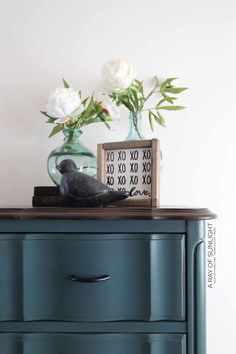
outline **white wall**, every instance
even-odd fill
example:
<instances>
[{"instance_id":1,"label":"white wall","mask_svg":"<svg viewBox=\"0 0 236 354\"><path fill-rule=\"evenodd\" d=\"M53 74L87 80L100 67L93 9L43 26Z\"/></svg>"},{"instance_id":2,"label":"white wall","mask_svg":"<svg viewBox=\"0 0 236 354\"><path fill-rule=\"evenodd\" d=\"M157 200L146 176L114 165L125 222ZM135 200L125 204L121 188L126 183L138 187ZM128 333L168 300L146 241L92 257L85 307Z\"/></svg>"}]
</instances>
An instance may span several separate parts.
<instances>
[{"instance_id":1,"label":"white wall","mask_svg":"<svg viewBox=\"0 0 236 354\"><path fill-rule=\"evenodd\" d=\"M100 68L104 62L117 57L126 59L138 69L139 77L149 80L154 74L162 76L178 76L181 84L189 86L189 90L182 95L182 103L189 107L184 111L167 114L167 130L157 127L155 133L150 132L146 118L143 119L146 137L160 137L164 157L161 192L162 205L198 205L208 207L219 214L218 233L217 285L210 308L209 325L209 354L235 354L235 338L236 298L235 281L236 221L235 217L236 183L235 155L236 151L235 130L236 126L235 81L236 52L235 47L236 19L236 2L232 0L185 0L173 1L155 0L101 1L61 0L0 0L0 126L1 130L0 145L0 161L1 167L0 206L30 206L33 186L51 184L46 171L46 160L50 151L62 143L62 135L48 140L49 128L40 112L48 93L60 84L62 76L75 88L81 89L86 96L99 86ZM111 132L101 125L98 130L95 126L84 129L83 141L96 152L96 143L123 139L127 132L128 120L124 112L118 131Z\"/></svg>"}]
</instances>

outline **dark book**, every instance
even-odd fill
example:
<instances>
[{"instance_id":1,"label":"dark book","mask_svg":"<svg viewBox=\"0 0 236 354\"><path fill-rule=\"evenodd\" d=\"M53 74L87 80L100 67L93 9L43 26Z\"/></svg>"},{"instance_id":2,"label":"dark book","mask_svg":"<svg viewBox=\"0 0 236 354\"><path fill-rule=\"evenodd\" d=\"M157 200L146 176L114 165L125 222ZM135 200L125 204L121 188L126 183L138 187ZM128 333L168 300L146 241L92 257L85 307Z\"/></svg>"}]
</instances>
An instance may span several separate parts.
<instances>
[{"instance_id":1,"label":"dark book","mask_svg":"<svg viewBox=\"0 0 236 354\"><path fill-rule=\"evenodd\" d=\"M32 206L35 207L47 207L54 206L52 207L58 206L62 206L64 205L63 200L60 195L52 195L50 196L33 196L32 199Z\"/></svg>"},{"instance_id":2,"label":"dark book","mask_svg":"<svg viewBox=\"0 0 236 354\"><path fill-rule=\"evenodd\" d=\"M58 196L60 195L60 191L58 186L35 186L34 189L34 196Z\"/></svg>"}]
</instances>

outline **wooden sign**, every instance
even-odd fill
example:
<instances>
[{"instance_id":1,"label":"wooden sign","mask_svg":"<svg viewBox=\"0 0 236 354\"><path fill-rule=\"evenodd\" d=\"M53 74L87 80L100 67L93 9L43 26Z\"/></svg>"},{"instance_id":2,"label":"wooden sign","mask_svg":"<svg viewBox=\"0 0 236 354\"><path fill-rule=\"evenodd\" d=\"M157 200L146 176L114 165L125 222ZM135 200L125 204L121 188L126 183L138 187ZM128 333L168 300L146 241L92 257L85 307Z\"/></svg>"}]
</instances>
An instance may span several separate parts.
<instances>
[{"instance_id":1,"label":"wooden sign","mask_svg":"<svg viewBox=\"0 0 236 354\"><path fill-rule=\"evenodd\" d=\"M104 183L114 190L125 190L130 192L129 198L119 203L120 204L125 205L148 206L155 207L159 206L159 181L160 159L160 151L159 142L156 138L151 140L129 141L99 144L97 153L98 159L98 180Z\"/></svg>"}]
</instances>

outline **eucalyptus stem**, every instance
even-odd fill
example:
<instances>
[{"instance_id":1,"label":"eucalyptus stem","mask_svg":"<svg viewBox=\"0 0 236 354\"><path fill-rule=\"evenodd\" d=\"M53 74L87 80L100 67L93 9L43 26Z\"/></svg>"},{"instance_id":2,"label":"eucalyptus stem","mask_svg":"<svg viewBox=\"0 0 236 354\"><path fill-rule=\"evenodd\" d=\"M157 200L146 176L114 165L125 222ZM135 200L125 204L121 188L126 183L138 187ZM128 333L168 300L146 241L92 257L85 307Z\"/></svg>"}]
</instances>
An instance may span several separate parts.
<instances>
[{"instance_id":1,"label":"eucalyptus stem","mask_svg":"<svg viewBox=\"0 0 236 354\"><path fill-rule=\"evenodd\" d=\"M138 117L137 116L138 112L133 112L133 118L132 116L134 126L137 133L140 139L142 140L142 136L139 131L137 121L138 121Z\"/></svg>"},{"instance_id":2,"label":"eucalyptus stem","mask_svg":"<svg viewBox=\"0 0 236 354\"><path fill-rule=\"evenodd\" d=\"M154 89L150 91L150 93L145 97L147 98L144 98L143 104L155 93L160 92L157 90L156 92L156 87L154 87Z\"/></svg>"}]
</instances>

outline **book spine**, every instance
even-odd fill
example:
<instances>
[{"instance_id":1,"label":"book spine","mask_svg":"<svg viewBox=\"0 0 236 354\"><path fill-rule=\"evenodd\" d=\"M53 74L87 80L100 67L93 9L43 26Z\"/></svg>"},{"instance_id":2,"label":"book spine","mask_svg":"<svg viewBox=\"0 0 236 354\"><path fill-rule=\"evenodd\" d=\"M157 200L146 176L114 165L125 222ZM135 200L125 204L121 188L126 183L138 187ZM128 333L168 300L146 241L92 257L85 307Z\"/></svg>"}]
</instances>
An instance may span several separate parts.
<instances>
[{"instance_id":1,"label":"book spine","mask_svg":"<svg viewBox=\"0 0 236 354\"><path fill-rule=\"evenodd\" d=\"M35 186L34 189L34 196L59 196L60 194L60 190L58 186L48 186L50 187L44 186Z\"/></svg>"},{"instance_id":2,"label":"book spine","mask_svg":"<svg viewBox=\"0 0 236 354\"><path fill-rule=\"evenodd\" d=\"M60 196L33 196L32 199L32 205L33 207L48 206L62 206L64 205L63 200Z\"/></svg>"}]
</instances>

